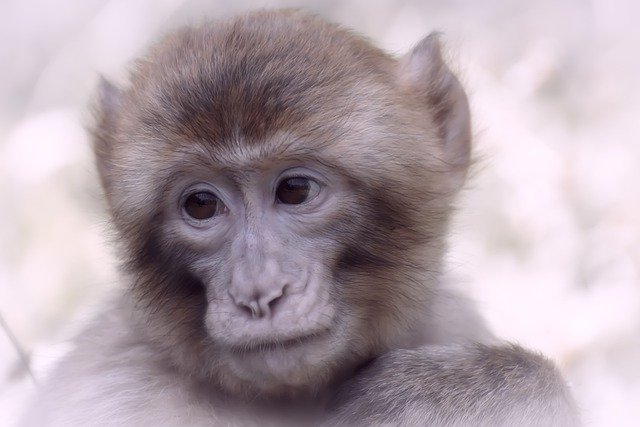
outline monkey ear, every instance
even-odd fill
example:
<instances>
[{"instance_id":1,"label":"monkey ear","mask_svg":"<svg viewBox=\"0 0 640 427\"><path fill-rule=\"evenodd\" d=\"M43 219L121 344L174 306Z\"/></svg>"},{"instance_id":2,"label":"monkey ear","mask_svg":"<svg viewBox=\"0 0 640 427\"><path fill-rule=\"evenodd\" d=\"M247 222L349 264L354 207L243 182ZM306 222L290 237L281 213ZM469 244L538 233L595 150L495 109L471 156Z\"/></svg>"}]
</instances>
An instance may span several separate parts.
<instances>
[{"instance_id":1,"label":"monkey ear","mask_svg":"<svg viewBox=\"0 0 640 427\"><path fill-rule=\"evenodd\" d=\"M121 107L122 101L122 91L108 80L101 76L99 84L97 104L95 110L95 124L93 130L93 146L97 168L103 188L107 194L107 199L109 199L112 164L112 152L113 148L116 122L116 118Z\"/></svg>"},{"instance_id":2,"label":"monkey ear","mask_svg":"<svg viewBox=\"0 0 640 427\"><path fill-rule=\"evenodd\" d=\"M432 112L434 122L443 145L444 160L451 169L453 183L459 186L463 184L470 161L471 137L471 129L469 107L466 95L462 86L443 60L438 33L431 33L400 61L400 80L412 93L416 93L427 105Z\"/></svg>"}]
</instances>

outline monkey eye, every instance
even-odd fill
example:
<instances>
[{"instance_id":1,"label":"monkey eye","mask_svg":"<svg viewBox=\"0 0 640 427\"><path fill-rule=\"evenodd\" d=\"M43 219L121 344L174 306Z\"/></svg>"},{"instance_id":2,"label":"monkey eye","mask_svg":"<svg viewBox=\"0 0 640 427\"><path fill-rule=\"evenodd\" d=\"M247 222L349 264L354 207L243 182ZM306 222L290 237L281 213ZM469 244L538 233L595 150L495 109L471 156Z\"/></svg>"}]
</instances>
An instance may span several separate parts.
<instances>
[{"instance_id":1,"label":"monkey eye","mask_svg":"<svg viewBox=\"0 0 640 427\"><path fill-rule=\"evenodd\" d=\"M225 206L218 197L211 193L206 191L191 193L185 200L183 204L183 208L187 215L192 218L198 220L204 220L209 219L216 215L223 213Z\"/></svg>"},{"instance_id":2,"label":"monkey eye","mask_svg":"<svg viewBox=\"0 0 640 427\"><path fill-rule=\"evenodd\" d=\"M276 195L277 201L281 203L294 205L301 204L316 197L320 191L320 187L318 183L311 179L304 177L289 177L280 181L276 190Z\"/></svg>"}]
</instances>

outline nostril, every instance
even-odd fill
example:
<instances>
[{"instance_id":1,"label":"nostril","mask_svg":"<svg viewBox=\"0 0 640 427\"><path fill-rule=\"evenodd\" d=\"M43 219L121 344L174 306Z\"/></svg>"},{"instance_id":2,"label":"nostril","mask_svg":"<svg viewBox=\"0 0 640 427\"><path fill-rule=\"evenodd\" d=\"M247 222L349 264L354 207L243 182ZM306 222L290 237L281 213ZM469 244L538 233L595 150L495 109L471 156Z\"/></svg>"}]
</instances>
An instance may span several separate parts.
<instances>
[{"instance_id":1,"label":"nostril","mask_svg":"<svg viewBox=\"0 0 640 427\"><path fill-rule=\"evenodd\" d=\"M282 300L283 296L284 295L281 295L274 298L270 301L268 302L268 306L270 310L274 310L275 307L280 300Z\"/></svg>"},{"instance_id":2,"label":"nostril","mask_svg":"<svg viewBox=\"0 0 640 427\"><path fill-rule=\"evenodd\" d=\"M254 318L261 317L265 314L261 308L257 295L250 299L243 298L233 294L230 290L229 295L234 304L244 313L249 317Z\"/></svg>"},{"instance_id":3,"label":"nostril","mask_svg":"<svg viewBox=\"0 0 640 427\"><path fill-rule=\"evenodd\" d=\"M262 317L263 314L260 308L257 300L253 300L248 303L241 303L239 306L246 314L252 318Z\"/></svg>"},{"instance_id":4,"label":"nostril","mask_svg":"<svg viewBox=\"0 0 640 427\"><path fill-rule=\"evenodd\" d=\"M275 308L284 298L287 285L284 285L276 294L275 292L269 295L266 295L259 300L260 304L260 307L264 313L268 316L272 315Z\"/></svg>"},{"instance_id":5,"label":"nostril","mask_svg":"<svg viewBox=\"0 0 640 427\"><path fill-rule=\"evenodd\" d=\"M288 285L284 285L281 290L279 294L274 297L269 303L269 307L273 310L275 307L277 305L284 300L287 293L287 291Z\"/></svg>"},{"instance_id":6,"label":"nostril","mask_svg":"<svg viewBox=\"0 0 640 427\"><path fill-rule=\"evenodd\" d=\"M242 311L249 317L253 317L253 313L252 309L248 306L240 304L241 305L237 305L240 309Z\"/></svg>"}]
</instances>

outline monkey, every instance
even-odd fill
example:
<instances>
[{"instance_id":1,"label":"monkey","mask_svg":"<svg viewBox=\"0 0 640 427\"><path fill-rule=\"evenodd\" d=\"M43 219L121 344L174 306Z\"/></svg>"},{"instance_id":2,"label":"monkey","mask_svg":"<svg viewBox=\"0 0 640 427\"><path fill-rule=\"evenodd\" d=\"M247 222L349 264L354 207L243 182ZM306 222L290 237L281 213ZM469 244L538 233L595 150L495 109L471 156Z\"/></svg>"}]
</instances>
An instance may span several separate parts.
<instances>
[{"instance_id":1,"label":"monkey","mask_svg":"<svg viewBox=\"0 0 640 427\"><path fill-rule=\"evenodd\" d=\"M123 292L74 341L75 348L52 373L23 424L28 425L473 425L580 425L578 411L569 388L556 366L542 355L494 337L472 303L445 281L443 269L447 232L457 194L464 185L471 162L472 129L468 100L462 85L444 61L438 34L430 34L402 57L394 57L348 29L300 10L262 10L221 21L181 29L165 36L134 64L125 86L102 80L92 136L97 168L122 261Z\"/></svg>"}]
</instances>

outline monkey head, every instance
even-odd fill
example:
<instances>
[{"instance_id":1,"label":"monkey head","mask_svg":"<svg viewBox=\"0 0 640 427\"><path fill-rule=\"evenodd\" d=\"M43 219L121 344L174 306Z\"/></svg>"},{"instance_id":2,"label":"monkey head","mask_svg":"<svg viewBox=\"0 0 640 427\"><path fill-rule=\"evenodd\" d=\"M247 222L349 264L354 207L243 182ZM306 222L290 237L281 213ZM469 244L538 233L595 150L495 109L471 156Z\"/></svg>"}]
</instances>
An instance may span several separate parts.
<instances>
[{"instance_id":1,"label":"monkey head","mask_svg":"<svg viewBox=\"0 0 640 427\"><path fill-rule=\"evenodd\" d=\"M403 58L395 59L345 29L298 11L258 12L226 22L185 29L167 36L134 65L128 86L119 88L103 81L94 139L97 166L116 233L123 249L125 272L132 279L128 295L144 336L180 370L202 381L213 383L231 393L271 396L313 393L380 352L409 341L436 285L443 249L443 236L454 195L464 180L469 160L470 126L466 95L443 61L436 35L428 36Z\"/></svg>"}]
</instances>

